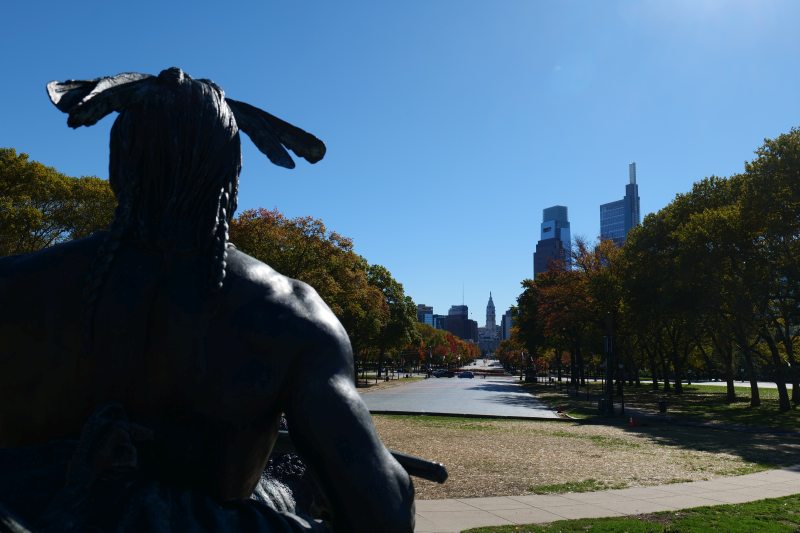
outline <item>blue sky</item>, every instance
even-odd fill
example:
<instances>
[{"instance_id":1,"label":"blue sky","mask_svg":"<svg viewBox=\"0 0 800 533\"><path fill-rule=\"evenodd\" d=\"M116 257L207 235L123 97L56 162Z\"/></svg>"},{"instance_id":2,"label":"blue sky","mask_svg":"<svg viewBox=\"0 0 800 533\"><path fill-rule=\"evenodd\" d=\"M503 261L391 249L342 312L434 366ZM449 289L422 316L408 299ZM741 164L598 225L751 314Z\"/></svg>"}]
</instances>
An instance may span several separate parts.
<instances>
[{"instance_id":1,"label":"blue sky","mask_svg":"<svg viewBox=\"0 0 800 533\"><path fill-rule=\"evenodd\" d=\"M326 142L329 155L314 167L301 162L293 172L273 166L244 140L240 207L276 207L290 216L311 215L324 219L328 227L353 238L359 254L390 269L412 297L442 313L463 299L481 326L489 290L500 313L515 301L521 279L532 276L532 259L544 207L568 205L573 234L595 239L599 231L599 204L623 197L629 161L637 162L642 214L658 210L701 177L736 173L762 142L800 124L800 2L695 0L662 2L416 0L403 2L201 2L103 2L13 2L3 9L5 23L0 39L4 55L0 100L0 146L13 147L70 175L107 176L109 117L93 128L67 129L66 118L47 101L44 86L49 79L90 78L126 71L155 72L177 65L193 76L212 78L232 97L263 108L314 133Z\"/></svg>"}]
</instances>

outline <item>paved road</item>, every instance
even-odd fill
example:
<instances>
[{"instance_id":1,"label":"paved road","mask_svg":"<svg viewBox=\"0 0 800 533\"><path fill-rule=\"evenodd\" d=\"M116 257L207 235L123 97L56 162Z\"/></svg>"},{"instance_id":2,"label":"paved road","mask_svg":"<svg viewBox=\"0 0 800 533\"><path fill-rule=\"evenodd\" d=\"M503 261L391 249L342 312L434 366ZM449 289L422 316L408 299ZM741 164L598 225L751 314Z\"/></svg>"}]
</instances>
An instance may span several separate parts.
<instances>
[{"instance_id":1,"label":"paved road","mask_svg":"<svg viewBox=\"0 0 800 533\"><path fill-rule=\"evenodd\" d=\"M559 418L555 413L520 387L515 377L496 376L487 378L477 377L473 379L461 378L430 378L387 389L365 393L361 396L371 411L393 411L425 413L468 414L498 416L511 416L535 418Z\"/></svg>"}]
</instances>

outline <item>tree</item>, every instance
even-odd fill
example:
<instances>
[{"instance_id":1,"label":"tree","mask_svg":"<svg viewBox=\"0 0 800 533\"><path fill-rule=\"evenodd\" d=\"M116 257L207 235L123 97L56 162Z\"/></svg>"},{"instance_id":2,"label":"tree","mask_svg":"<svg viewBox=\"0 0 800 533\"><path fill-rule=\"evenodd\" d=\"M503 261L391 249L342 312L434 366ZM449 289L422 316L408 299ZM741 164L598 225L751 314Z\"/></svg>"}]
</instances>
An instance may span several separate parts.
<instances>
[{"instance_id":1,"label":"tree","mask_svg":"<svg viewBox=\"0 0 800 533\"><path fill-rule=\"evenodd\" d=\"M515 369L521 363L522 355L524 352L524 347L516 338L512 337L512 338L502 340L498 345L494 353L500 363L507 369Z\"/></svg>"},{"instance_id":2,"label":"tree","mask_svg":"<svg viewBox=\"0 0 800 533\"><path fill-rule=\"evenodd\" d=\"M759 253L759 258L764 265L763 274L769 301L763 308L761 336L769 347L774 375L779 393L781 409L789 409L788 395L783 384L788 365L793 388L792 399L795 404L800 403L800 372L795 355L794 344L798 337L798 327L800 320L800 202L800 130L794 129L773 139L766 139L763 144L756 152L756 159L745 165L746 185L741 201L743 216L749 227L753 229L753 242ZM777 343L782 345L783 353L778 349Z\"/></svg>"},{"instance_id":3,"label":"tree","mask_svg":"<svg viewBox=\"0 0 800 533\"><path fill-rule=\"evenodd\" d=\"M695 207L677 232L680 243L679 251L683 265L692 269L691 291L694 295L703 336L710 340L712 351L720 362L728 385L726 398L730 403L735 400L734 378L736 363L735 346L743 356L751 381L751 403L756 406L760 403L752 349L758 328L755 322L759 300L764 293L757 252L753 246L752 232L742 215L740 199L745 176L737 176L725 179L711 176L697 183L684 200ZM705 350L700 342L700 351Z\"/></svg>"},{"instance_id":4,"label":"tree","mask_svg":"<svg viewBox=\"0 0 800 533\"><path fill-rule=\"evenodd\" d=\"M539 310L539 304L541 297L538 285L532 279L526 279L521 282L523 290L517 300L516 313L512 335L515 343L524 346L530 353L534 354L547 345L544 330L544 322Z\"/></svg>"},{"instance_id":5,"label":"tree","mask_svg":"<svg viewBox=\"0 0 800 533\"><path fill-rule=\"evenodd\" d=\"M399 349L417 339L417 331L414 326L417 321L416 306L411 298L405 295L401 284L394 279L388 269L380 265L369 265L368 270L368 280L370 285L379 290L389 311L388 319L382 325L376 336L375 343L378 349L378 376L380 376L382 364L387 351L393 349Z\"/></svg>"},{"instance_id":6,"label":"tree","mask_svg":"<svg viewBox=\"0 0 800 533\"><path fill-rule=\"evenodd\" d=\"M73 178L60 173L53 168L29 160L28 155L9 148L0 148L0 256L28 253L72 239L85 237L98 230L106 228L111 222L116 204L116 199L107 181L92 177Z\"/></svg>"}]
</instances>

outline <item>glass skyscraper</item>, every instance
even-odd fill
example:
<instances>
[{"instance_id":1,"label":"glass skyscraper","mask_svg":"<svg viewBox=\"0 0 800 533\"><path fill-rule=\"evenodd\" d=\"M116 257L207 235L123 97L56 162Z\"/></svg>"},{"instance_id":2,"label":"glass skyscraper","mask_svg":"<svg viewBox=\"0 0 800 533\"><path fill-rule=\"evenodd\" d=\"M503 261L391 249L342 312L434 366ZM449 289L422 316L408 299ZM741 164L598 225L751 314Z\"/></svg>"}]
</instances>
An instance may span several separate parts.
<instances>
[{"instance_id":1,"label":"glass skyscraper","mask_svg":"<svg viewBox=\"0 0 800 533\"><path fill-rule=\"evenodd\" d=\"M634 227L640 224L640 200L638 194L638 186L636 182L636 162L629 164L629 183L626 187L626 193L624 199L600 205L600 239L605 240L613 240L617 246L622 246L629 231Z\"/></svg>"},{"instance_id":2,"label":"glass skyscraper","mask_svg":"<svg viewBox=\"0 0 800 533\"><path fill-rule=\"evenodd\" d=\"M544 272L557 265L561 268L569 268L571 264L571 246L570 225L568 218L567 206L553 206L543 210L543 221L541 225L541 234L533 257L534 267L534 275Z\"/></svg>"}]
</instances>

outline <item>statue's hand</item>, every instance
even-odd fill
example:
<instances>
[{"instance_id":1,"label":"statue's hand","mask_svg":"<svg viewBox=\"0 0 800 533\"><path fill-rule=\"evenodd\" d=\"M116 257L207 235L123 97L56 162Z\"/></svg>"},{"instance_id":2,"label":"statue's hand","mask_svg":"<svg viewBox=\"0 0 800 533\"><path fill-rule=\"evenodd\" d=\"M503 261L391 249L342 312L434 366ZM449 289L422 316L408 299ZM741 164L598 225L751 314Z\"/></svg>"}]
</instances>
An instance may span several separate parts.
<instances>
[{"instance_id":1,"label":"statue's hand","mask_svg":"<svg viewBox=\"0 0 800 533\"><path fill-rule=\"evenodd\" d=\"M67 479L67 486L85 488L98 480L117 479L137 469L138 465L138 457L135 443L152 439L152 432L144 427L130 422L122 407L116 403L99 407L84 426L77 448L70 463Z\"/></svg>"}]
</instances>

